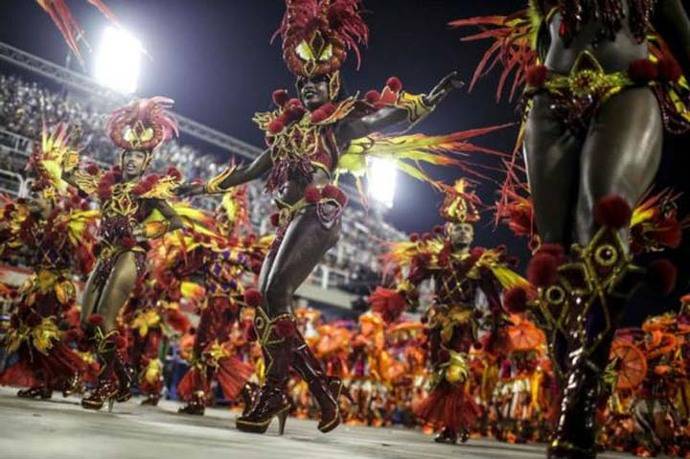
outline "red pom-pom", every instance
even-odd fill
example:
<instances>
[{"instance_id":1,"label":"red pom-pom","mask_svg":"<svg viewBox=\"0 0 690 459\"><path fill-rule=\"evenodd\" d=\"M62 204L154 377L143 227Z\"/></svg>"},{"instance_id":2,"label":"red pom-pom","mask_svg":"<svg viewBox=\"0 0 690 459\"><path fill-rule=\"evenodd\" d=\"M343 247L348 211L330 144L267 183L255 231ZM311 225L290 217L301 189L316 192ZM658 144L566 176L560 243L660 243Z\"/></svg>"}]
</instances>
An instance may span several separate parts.
<instances>
[{"instance_id":1,"label":"red pom-pom","mask_svg":"<svg viewBox=\"0 0 690 459\"><path fill-rule=\"evenodd\" d=\"M315 204L320 201L321 197L321 191L314 185L309 185L305 188L304 195L305 199L307 203L311 204Z\"/></svg>"},{"instance_id":2,"label":"red pom-pom","mask_svg":"<svg viewBox=\"0 0 690 459\"><path fill-rule=\"evenodd\" d=\"M645 83L651 81L656 80L658 76L658 69L656 64L647 59L639 59L634 61L629 65L628 72L629 77L634 81L640 83Z\"/></svg>"},{"instance_id":3,"label":"red pom-pom","mask_svg":"<svg viewBox=\"0 0 690 459\"><path fill-rule=\"evenodd\" d=\"M413 233L409 235L409 240L414 243L419 241L420 237L418 233Z\"/></svg>"},{"instance_id":4,"label":"red pom-pom","mask_svg":"<svg viewBox=\"0 0 690 459\"><path fill-rule=\"evenodd\" d=\"M677 269L673 263L666 259L658 259L649 264L647 274L648 283L654 288L666 296L671 293L675 287L677 279Z\"/></svg>"},{"instance_id":5,"label":"red pom-pom","mask_svg":"<svg viewBox=\"0 0 690 459\"><path fill-rule=\"evenodd\" d=\"M284 113L285 119L285 123L288 124L300 120L306 112L305 108L301 107L293 107L289 109Z\"/></svg>"},{"instance_id":6,"label":"red pom-pom","mask_svg":"<svg viewBox=\"0 0 690 459\"><path fill-rule=\"evenodd\" d=\"M244 294L244 300L247 305L251 307L257 307L261 306L263 300L263 296L258 290L254 289L247 289Z\"/></svg>"},{"instance_id":7,"label":"red pom-pom","mask_svg":"<svg viewBox=\"0 0 690 459\"><path fill-rule=\"evenodd\" d=\"M170 166L167 170L166 175L178 181L182 179L182 175L180 171L174 166Z\"/></svg>"},{"instance_id":8,"label":"red pom-pom","mask_svg":"<svg viewBox=\"0 0 690 459\"><path fill-rule=\"evenodd\" d=\"M531 259L527 268L527 275L529 282L538 287L544 287L555 284L557 278L557 269L559 265L558 260L554 256L547 253L536 253Z\"/></svg>"},{"instance_id":9,"label":"red pom-pom","mask_svg":"<svg viewBox=\"0 0 690 459\"><path fill-rule=\"evenodd\" d=\"M659 60L657 65L658 71L658 76L660 80L665 81L672 82L676 82L682 75L682 70L680 66L676 60L671 56L666 56Z\"/></svg>"},{"instance_id":10,"label":"red pom-pom","mask_svg":"<svg viewBox=\"0 0 690 459\"><path fill-rule=\"evenodd\" d=\"M272 99L275 105L279 106L277 107L282 107L289 101L289 97L288 92L284 89L279 89L274 91L272 95Z\"/></svg>"},{"instance_id":11,"label":"red pom-pom","mask_svg":"<svg viewBox=\"0 0 690 459\"><path fill-rule=\"evenodd\" d=\"M562 264L565 260L565 251L562 245L557 243L543 243L539 248L536 253L548 254L552 256L556 259L559 264Z\"/></svg>"},{"instance_id":12,"label":"red pom-pom","mask_svg":"<svg viewBox=\"0 0 690 459\"><path fill-rule=\"evenodd\" d=\"M319 110L321 110L325 113L327 117L331 116L336 110L336 105L330 102L328 102L319 107Z\"/></svg>"},{"instance_id":13,"label":"red pom-pom","mask_svg":"<svg viewBox=\"0 0 690 459\"><path fill-rule=\"evenodd\" d=\"M285 123L281 117L278 117L271 121L268 125L268 132L273 135L277 134L282 131L285 127Z\"/></svg>"},{"instance_id":14,"label":"red pom-pom","mask_svg":"<svg viewBox=\"0 0 690 459\"><path fill-rule=\"evenodd\" d=\"M536 88L540 88L544 86L546 79L548 75L548 70L546 66L542 65L535 65L528 68L526 72L526 82L529 87Z\"/></svg>"},{"instance_id":15,"label":"red pom-pom","mask_svg":"<svg viewBox=\"0 0 690 459\"><path fill-rule=\"evenodd\" d=\"M104 324L104 318L102 315L98 314L93 314L89 316L88 321L89 324L96 327L102 327Z\"/></svg>"},{"instance_id":16,"label":"red pom-pom","mask_svg":"<svg viewBox=\"0 0 690 459\"><path fill-rule=\"evenodd\" d=\"M310 116L311 120L312 123L317 124L323 121L328 118L329 115L323 110L320 107L312 112Z\"/></svg>"},{"instance_id":17,"label":"red pom-pom","mask_svg":"<svg viewBox=\"0 0 690 459\"><path fill-rule=\"evenodd\" d=\"M86 167L85 169L88 174L92 175L92 176L97 174L99 171L99 167L95 164L93 163L89 163Z\"/></svg>"},{"instance_id":18,"label":"red pom-pom","mask_svg":"<svg viewBox=\"0 0 690 459\"><path fill-rule=\"evenodd\" d=\"M287 110L294 109L303 109L303 106L301 101L297 98L292 98L291 100L290 98L286 104L286 108Z\"/></svg>"},{"instance_id":19,"label":"red pom-pom","mask_svg":"<svg viewBox=\"0 0 690 459\"><path fill-rule=\"evenodd\" d=\"M98 185L100 187L108 186L112 186L115 182L115 175L113 172L109 171L110 172L105 173L101 178Z\"/></svg>"},{"instance_id":20,"label":"red pom-pom","mask_svg":"<svg viewBox=\"0 0 690 459\"><path fill-rule=\"evenodd\" d=\"M429 233L427 232L422 234L421 239L424 242L432 241L433 237L432 233Z\"/></svg>"},{"instance_id":21,"label":"red pom-pom","mask_svg":"<svg viewBox=\"0 0 690 459\"><path fill-rule=\"evenodd\" d=\"M504 296L503 306L506 311L513 314L519 314L524 312L527 308L528 295L526 290L522 287L514 287L505 291Z\"/></svg>"},{"instance_id":22,"label":"red pom-pom","mask_svg":"<svg viewBox=\"0 0 690 459\"><path fill-rule=\"evenodd\" d=\"M485 250L484 248L480 247L475 247L470 250L470 254L472 258L478 259L484 254Z\"/></svg>"},{"instance_id":23,"label":"red pom-pom","mask_svg":"<svg viewBox=\"0 0 690 459\"><path fill-rule=\"evenodd\" d=\"M403 86L401 80L397 77L393 76L387 79L386 85L390 90L397 93L397 92L401 91Z\"/></svg>"},{"instance_id":24,"label":"red pom-pom","mask_svg":"<svg viewBox=\"0 0 690 459\"><path fill-rule=\"evenodd\" d=\"M147 183L142 181L142 182L137 183L132 189L132 193L136 195L140 196L144 194L149 191L150 191L150 187L146 185L148 184Z\"/></svg>"},{"instance_id":25,"label":"red pom-pom","mask_svg":"<svg viewBox=\"0 0 690 459\"><path fill-rule=\"evenodd\" d=\"M273 213L270 217L271 224L275 227L278 227L280 223L280 214L276 212L277 213Z\"/></svg>"},{"instance_id":26,"label":"red pom-pom","mask_svg":"<svg viewBox=\"0 0 690 459\"><path fill-rule=\"evenodd\" d=\"M295 336L297 331L294 321L289 318L286 318L279 320L275 323L275 327L274 329L277 336L281 338L289 338Z\"/></svg>"},{"instance_id":27,"label":"red pom-pom","mask_svg":"<svg viewBox=\"0 0 690 459\"><path fill-rule=\"evenodd\" d=\"M436 234L443 234L444 232L444 227L441 225L436 225L435 227L434 225L433 232Z\"/></svg>"},{"instance_id":28,"label":"red pom-pom","mask_svg":"<svg viewBox=\"0 0 690 459\"><path fill-rule=\"evenodd\" d=\"M328 184L323 188L322 193L323 197L336 200L341 206L345 206L347 203L347 197L341 189L334 185Z\"/></svg>"},{"instance_id":29,"label":"red pom-pom","mask_svg":"<svg viewBox=\"0 0 690 459\"><path fill-rule=\"evenodd\" d=\"M483 345L481 341L476 341L473 343L473 347L477 350L481 350L483 347Z\"/></svg>"},{"instance_id":30,"label":"red pom-pom","mask_svg":"<svg viewBox=\"0 0 690 459\"><path fill-rule=\"evenodd\" d=\"M374 105L378 102L381 96L380 92L379 92L375 90L369 90L365 95L365 101L370 104Z\"/></svg>"},{"instance_id":31,"label":"red pom-pom","mask_svg":"<svg viewBox=\"0 0 690 459\"><path fill-rule=\"evenodd\" d=\"M597 224L615 229L619 229L628 225L632 216L632 210L629 204L619 195L611 194L600 199L594 208L594 219Z\"/></svg>"}]
</instances>

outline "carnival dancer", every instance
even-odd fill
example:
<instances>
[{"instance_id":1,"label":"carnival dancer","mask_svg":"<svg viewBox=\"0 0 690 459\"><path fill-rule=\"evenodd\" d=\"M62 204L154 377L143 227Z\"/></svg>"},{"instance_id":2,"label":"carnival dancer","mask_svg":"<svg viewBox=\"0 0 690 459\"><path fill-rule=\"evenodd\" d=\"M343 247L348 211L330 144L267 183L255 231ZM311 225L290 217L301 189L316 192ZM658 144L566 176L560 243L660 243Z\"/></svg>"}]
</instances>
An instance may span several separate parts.
<instances>
[{"instance_id":1,"label":"carnival dancer","mask_svg":"<svg viewBox=\"0 0 690 459\"><path fill-rule=\"evenodd\" d=\"M470 350L478 341L479 326L487 325L488 330L495 332L503 317L500 294L502 288L513 288L527 283L510 269L503 249L470 248L474 237L474 225L479 219L479 200L466 181L462 179L449 189L440 212L448 223L421 237L413 235L409 243L398 243L393 247L389 256L392 262L409 269L406 280L396 290L410 302L417 302L417 286L426 279L433 279L435 288L434 302L425 313L429 343L429 360L433 372L431 393L413 409L420 419L435 426L441 432L435 441L454 443L459 439L465 442L482 411L469 392L468 384L470 373ZM487 305L485 313L481 308L480 291L484 295Z\"/></svg>"},{"instance_id":2,"label":"carnival dancer","mask_svg":"<svg viewBox=\"0 0 690 459\"><path fill-rule=\"evenodd\" d=\"M336 171L342 169L361 174L366 170L366 156L391 157L405 171L418 178L431 181L421 170L402 161L411 158L419 161L463 167L464 163L454 154L468 147L466 140L497 128L489 128L435 137L410 135L389 139L372 134L392 126L409 127L430 112L452 90L461 84L454 73L446 77L427 95L413 95L404 91L398 78L391 78L383 92L370 91L365 99L344 96L339 69L349 49L359 55L358 45L367 42L368 28L360 16L360 2L356 0L290 0L279 33L283 41L283 56L290 70L296 74L299 99L290 99L284 90L274 92L277 111L259 114L254 118L265 133L269 148L248 166L230 168L201 187L192 185L180 191L192 194L205 192L216 193L256 178L270 171L266 185L267 191L280 193L277 199L279 210L274 219L278 227L275 241L264 263L259 284L262 295L256 319L257 333L265 351L267 364L266 381L252 410L237 420L238 428L245 431L264 433L275 416L279 417L281 430L290 407L284 388L290 366L294 368L307 382L321 409L320 431L327 432L338 426L341 418L336 400L341 384L326 377L321 366L296 329L289 307L293 294L326 252L337 241L340 228L340 217L347 199L343 191L335 185Z\"/></svg>"},{"instance_id":3,"label":"carnival dancer","mask_svg":"<svg viewBox=\"0 0 690 459\"><path fill-rule=\"evenodd\" d=\"M221 204L213 217L213 231L207 234L189 234L183 238L172 236L164 239L156 251L155 271L159 284L166 285L171 297L189 296L192 290L200 290L200 294L192 294L198 299L200 320L195 333L190 360L190 369L178 383L177 392L186 405L177 411L184 414L203 415L211 396L211 383L217 380L226 398L235 401L240 395L246 408L253 398L253 386L247 382L254 371L253 366L239 357L231 339L233 327L237 324L244 305L245 286L253 285L255 274L259 269L265 252L262 247L266 245L252 234L242 235L240 231L249 226L247 210L246 189L237 188L223 197Z\"/></svg>"},{"instance_id":4,"label":"carnival dancer","mask_svg":"<svg viewBox=\"0 0 690 459\"><path fill-rule=\"evenodd\" d=\"M74 277L87 274L94 264L93 250L97 212L90 211L79 196L63 194L66 184L51 173L50 164L58 164L72 151L69 129L66 125L57 125L52 132L44 127L41 142L37 142L28 166L35 174L31 200L4 201L0 226L0 258L21 254L27 257L34 272L20 288L4 344L8 353L17 353L19 360L0 375L0 384L31 386L18 392L19 397L49 399L55 389L67 393L78 387L80 375L87 365L73 348L79 334L79 322L69 324L70 311L76 309L77 288Z\"/></svg>"},{"instance_id":5,"label":"carnival dancer","mask_svg":"<svg viewBox=\"0 0 690 459\"><path fill-rule=\"evenodd\" d=\"M512 93L526 82L525 103L528 110L522 139L537 230L544 244L532 264L532 272L541 289L541 304L548 315L557 312L550 325L560 329L557 342L557 365L567 371L560 416L548 455L555 458L595 457L596 408L600 394L599 385L618 319L642 274L628 254L628 243L618 232L627 222L631 208L651 185L660 162L664 127L673 132L687 131L690 125L687 107L687 92L679 80L690 71L690 21L680 0L639 1L533 0L522 14L506 17L474 18L452 22L457 26L481 25L489 28L468 39L496 38L474 76L480 77L494 58L506 65L501 81L503 85L516 70ZM664 261L650 267L655 277L673 278L673 268ZM507 182L507 188L515 188L514 174ZM654 40L647 40L652 33L658 34Z\"/></svg>"},{"instance_id":6,"label":"carnival dancer","mask_svg":"<svg viewBox=\"0 0 690 459\"><path fill-rule=\"evenodd\" d=\"M172 191L179 183L180 173L172 168L166 176L144 174L156 148L177 131L176 123L167 110L172 106L172 100L160 96L149 99L137 100L113 112L108 121L106 129L113 143L121 149L119 165L103 173L94 163L79 169L79 158L75 153L61 164L64 180L78 189L83 195L96 198L100 201L100 224L97 249L98 261L88 280L82 306L82 321L96 348L102 367L95 389L82 399L82 407L89 409L100 409L107 400L111 406L114 401L123 402L131 397L130 389L132 377L124 351L126 342L117 329L116 318L144 273L148 240L183 226L182 219L165 200L173 196Z\"/></svg>"}]
</instances>

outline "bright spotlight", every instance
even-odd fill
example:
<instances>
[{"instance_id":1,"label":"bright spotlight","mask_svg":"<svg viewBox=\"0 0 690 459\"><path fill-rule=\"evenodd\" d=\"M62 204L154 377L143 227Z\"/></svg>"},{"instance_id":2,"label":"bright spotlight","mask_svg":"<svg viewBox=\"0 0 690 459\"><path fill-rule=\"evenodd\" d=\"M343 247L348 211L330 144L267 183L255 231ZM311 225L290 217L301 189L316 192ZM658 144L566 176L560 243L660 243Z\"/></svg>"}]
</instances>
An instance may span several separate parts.
<instances>
[{"instance_id":1,"label":"bright spotlight","mask_svg":"<svg viewBox=\"0 0 690 459\"><path fill-rule=\"evenodd\" d=\"M368 194L374 199L388 208L392 208L394 200L396 183L397 170L392 161L378 158L369 158L368 161L369 170L368 175Z\"/></svg>"},{"instance_id":2,"label":"bright spotlight","mask_svg":"<svg viewBox=\"0 0 690 459\"><path fill-rule=\"evenodd\" d=\"M136 90L140 69L140 64L143 48L140 42L126 30L109 26L104 30L95 63L94 74L96 79L103 85L120 92L127 94L132 93Z\"/></svg>"}]
</instances>

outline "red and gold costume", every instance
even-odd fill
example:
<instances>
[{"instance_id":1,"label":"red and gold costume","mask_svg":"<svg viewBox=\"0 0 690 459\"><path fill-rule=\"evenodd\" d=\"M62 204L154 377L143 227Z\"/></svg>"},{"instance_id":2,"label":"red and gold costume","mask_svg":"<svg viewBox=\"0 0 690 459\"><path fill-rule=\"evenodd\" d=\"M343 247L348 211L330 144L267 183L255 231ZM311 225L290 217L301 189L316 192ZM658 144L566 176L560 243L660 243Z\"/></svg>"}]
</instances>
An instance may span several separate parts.
<instances>
[{"instance_id":1,"label":"red and gold costume","mask_svg":"<svg viewBox=\"0 0 690 459\"><path fill-rule=\"evenodd\" d=\"M159 264L156 268L159 284L168 286L170 296L175 297L192 295L198 299L200 320L196 330L190 358L190 369L178 384L177 393L187 405L179 411L190 414L203 414L205 405L210 401L212 381L217 380L227 400L236 400L241 393L246 404L248 394L245 386L253 371L253 366L239 357L231 335L244 305L245 286L260 266L267 243L251 235L241 238L238 229L246 225L246 198L243 188L224 196L223 205L215 217L215 230L207 234L195 233L181 238L175 235L166 238L156 252L159 256Z\"/></svg>"},{"instance_id":2,"label":"red and gold costume","mask_svg":"<svg viewBox=\"0 0 690 459\"><path fill-rule=\"evenodd\" d=\"M85 315L94 314L87 331L104 365L94 391L81 401L85 408L100 409L106 401L126 401L130 396L131 373L127 363L126 342L114 325L114 319L126 303L130 294L142 280L145 273L145 261L150 239L162 236L171 228L173 221L180 218L167 203L181 179L180 173L171 167L163 177L156 174L127 178L122 169L127 154L143 154L144 160L140 174L146 169L155 149L172 136L177 134L177 124L169 112L173 101L162 96L149 99L136 100L112 113L107 121L106 130L113 144L121 149L119 165L105 172L92 163L80 167L78 155L74 153L58 164L62 178L85 196L92 197L100 203L100 223L96 252L98 259L96 267L90 276L84 301ZM107 284L124 272L133 274L133 286L124 281L117 289L107 289Z\"/></svg>"},{"instance_id":3,"label":"red and gold costume","mask_svg":"<svg viewBox=\"0 0 690 459\"><path fill-rule=\"evenodd\" d=\"M79 322L71 312L76 308L77 289L74 276L88 273L95 261L92 253L97 213L87 209L85 202L76 196L61 197L49 172L41 166L40 159L47 158L58 161L71 152L67 127L60 124L52 134L44 129L42 141L32 156L32 165L36 173L35 191L39 196L32 202L6 200L2 209L2 222L0 226L0 256L5 257L22 252L26 255L34 272L20 289L4 345L8 353L18 353L19 361L0 376L0 383L31 387L27 390L20 391L19 396L49 398L54 390L70 391L87 365L71 346L78 340ZM42 210L39 201L46 205Z\"/></svg>"},{"instance_id":4,"label":"red and gold costume","mask_svg":"<svg viewBox=\"0 0 690 459\"><path fill-rule=\"evenodd\" d=\"M463 179L449 189L440 213L449 221L445 231L441 227L433 234L426 234L421 239L415 235L410 242L395 244L389 258L397 264L408 268L408 274L397 290L413 302L417 301L417 286L424 280L433 279L435 291L434 302L425 313L429 343L429 362L433 370L432 389L428 397L413 408L420 419L444 431L438 441L455 441L460 432L464 441L482 413L469 389L469 381L471 374L470 350L478 340L478 334L484 314L478 307L478 293L483 292L487 302L487 324L494 333L502 315L500 289L524 285L524 281L509 269L504 249L460 248L455 246L450 233L454 225L470 225L479 219L478 198L468 187Z\"/></svg>"}]
</instances>

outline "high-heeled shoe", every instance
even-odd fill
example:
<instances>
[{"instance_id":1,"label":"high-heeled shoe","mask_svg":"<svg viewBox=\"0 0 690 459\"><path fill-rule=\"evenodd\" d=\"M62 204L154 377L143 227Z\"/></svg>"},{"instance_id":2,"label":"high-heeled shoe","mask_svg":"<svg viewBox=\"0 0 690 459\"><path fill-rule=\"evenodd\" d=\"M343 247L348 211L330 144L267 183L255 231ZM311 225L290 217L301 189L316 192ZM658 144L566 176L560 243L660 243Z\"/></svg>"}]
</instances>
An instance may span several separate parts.
<instances>
[{"instance_id":1,"label":"high-heeled shoe","mask_svg":"<svg viewBox=\"0 0 690 459\"><path fill-rule=\"evenodd\" d=\"M452 444L456 444L458 440L458 433L451 429L446 427L442 429L440 433L433 439L437 443Z\"/></svg>"},{"instance_id":2,"label":"high-heeled shoe","mask_svg":"<svg viewBox=\"0 0 690 459\"><path fill-rule=\"evenodd\" d=\"M256 408L251 409L247 414L237 418L236 425L239 431L262 434L266 432L273 419L277 417L279 424L279 435L283 435L286 421L288 415L292 406L283 389L276 387L269 387L265 386L260 389L259 397L255 406Z\"/></svg>"},{"instance_id":3,"label":"high-heeled shoe","mask_svg":"<svg viewBox=\"0 0 690 459\"><path fill-rule=\"evenodd\" d=\"M204 391L195 391L192 397L185 406L178 409L178 413L183 414L202 416L204 415L205 411L206 396Z\"/></svg>"},{"instance_id":4,"label":"high-heeled shoe","mask_svg":"<svg viewBox=\"0 0 690 459\"><path fill-rule=\"evenodd\" d=\"M17 396L21 398L32 399L39 399L43 400L50 399L53 391L49 388L45 386L37 386L26 389L22 389L17 392Z\"/></svg>"},{"instance_id":5,"label":"high-heeled shoe","mask_svg":"<svg viewBox=\"0 0 690 459\"><path fill-rule=\"evenodd\" d=\"M82 398L81 403L82 407L86 409L97 410L102 409L106 402L108 403L109 411L111 411L118 392L118 386L116 378L110 377L99 378L97 385L91 393Z\"/></svg>"},{"instance_id":6,"label":"high-heeled shoe","mask_svg":"<svg viewBox=\"0 0 690 459\"><path fill-rule=\"evenodd\" d=\"M293 360L293 367L308 384L311 394L317 402L320 408L321 416L317 429L323 433L327 433L335 429L342 422L338 400L342 390L342 382L339 378L327 377L324 372L320 363L300 334L295 335L295 344Z\"/></svg>"}]
</instances>

